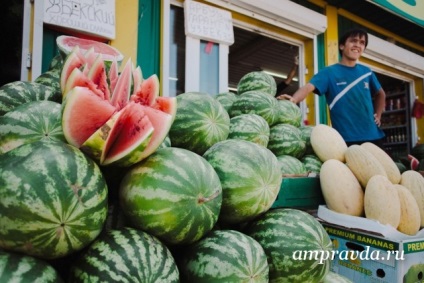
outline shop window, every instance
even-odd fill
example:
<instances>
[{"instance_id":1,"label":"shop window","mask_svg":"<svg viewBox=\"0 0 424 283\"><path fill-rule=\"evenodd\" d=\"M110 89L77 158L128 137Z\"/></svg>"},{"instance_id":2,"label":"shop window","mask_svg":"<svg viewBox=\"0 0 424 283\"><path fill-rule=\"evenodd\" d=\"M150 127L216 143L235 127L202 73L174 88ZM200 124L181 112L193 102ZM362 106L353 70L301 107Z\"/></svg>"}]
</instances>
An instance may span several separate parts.
<instances>
[{"instance_id":1,"label":"shop window","mask_svg":"<svg viewBox=\"0 0 424 283\"><path fill-rule=\"evenodd\" d=\"M200 44L200 91L205 93L212 94L219 94L219 44L213 43L211 42L201 41Z\"/></svg>"},{"instance_id":2,"label":"shop window","mask_svg":"<svg viewBox=\"0 0 424 283\"><path fill-rule=\"evenodd\" d=\"M183 8L171 5L170 14L170 32L169 61L170 59L169 68L169 96L177 96L185 91L185 47L184 20L184 12Z\"/></svg>"}]
</instances>

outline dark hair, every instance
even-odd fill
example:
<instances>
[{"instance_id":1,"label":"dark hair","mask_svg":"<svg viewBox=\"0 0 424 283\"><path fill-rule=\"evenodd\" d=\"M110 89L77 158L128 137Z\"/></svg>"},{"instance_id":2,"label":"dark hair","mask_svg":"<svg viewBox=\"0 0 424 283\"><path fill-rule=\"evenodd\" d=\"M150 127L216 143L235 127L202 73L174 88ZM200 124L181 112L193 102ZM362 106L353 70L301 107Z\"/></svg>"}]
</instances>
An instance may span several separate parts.
<instances>
[{"instance_id":1,"label":"dark hair","mask_svg":"<svg viewBox=\"0 0 424 283\"><path fill-rule=\"evenodd\" d=\"M345 45L346 42L348 38L353 37L359 36L360 37L364 36L365 38L365 47L367 47L368 43L368 33L363 29L358 28L354 28L345 32L339 39L338 45L339 49L339 54L342 55L342 50L340 49L340 45Z\"/></svg>"}]
</instances>

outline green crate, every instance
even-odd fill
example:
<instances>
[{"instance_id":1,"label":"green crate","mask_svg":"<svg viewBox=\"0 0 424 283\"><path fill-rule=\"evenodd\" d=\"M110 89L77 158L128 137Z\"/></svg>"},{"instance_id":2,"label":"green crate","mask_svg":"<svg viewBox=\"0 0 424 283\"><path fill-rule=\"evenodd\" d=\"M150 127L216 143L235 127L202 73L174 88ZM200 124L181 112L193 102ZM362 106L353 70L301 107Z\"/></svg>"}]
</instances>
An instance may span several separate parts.
<instances>
[{"instance_id":1,"label":"green crate","mask_svg":"<svg viewBox=\"0 0 424 283\"><path fill-rule=\"evenodd\" d=\"M318 209L318 206L325 203L322 193L320 183L319 177L283 177L283 178L279 193L276 200L271 208L277 208L286 207L302 209Z\"/></svg>"}]
</instances>

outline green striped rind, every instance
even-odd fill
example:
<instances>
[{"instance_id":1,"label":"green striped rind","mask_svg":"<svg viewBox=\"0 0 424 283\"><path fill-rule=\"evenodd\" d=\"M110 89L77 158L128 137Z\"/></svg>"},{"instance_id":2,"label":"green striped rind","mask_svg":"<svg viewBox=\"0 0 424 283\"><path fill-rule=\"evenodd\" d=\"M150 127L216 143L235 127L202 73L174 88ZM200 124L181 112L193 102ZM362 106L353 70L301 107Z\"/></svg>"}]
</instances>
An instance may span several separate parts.
<instances>
[{"instance_id":1,"label":"green striped rind","mask_svg":"<svg viewBox=\"0 0 424 283\"><path fill-rule=\"evenodd\" d=\"M286 175L301 175L307 173L305 166L300 160L295 157L288 155L281 155L276 157L279 163L281 171L281 174Z\"/></svg>"},{"instance_id":2,"label":"green striped rind","mask_svg":"<svg viewBox=\"0 0 424 283\"><path fill-rule=\"evenodd\" d=\"M291 102L287 100L277 100L277 102L279 113L276 123L283 123L292 125L296 127L300 127L302 123L302 114L300 109L296 104Z\"/></svg>"},{"instance_id":3,"label":"green striped rind","mask_svg":"<svg viewBox=\"0 0 424 283\"><path fill-rule=\"evenodd\" d=\"M235 94L232 92L223 92L225 93L220 93L215 96L215 98L224 108L227 112L229 111L232 105L237 98L236 94Z\"/></svg>"},{"instance_id":4,"label":"green striped rind","mask_svg":"<svg viewBox=\"0 0 424 283\"><path fill-rule=\"evenodd\" d=\"M107 202L108 190L104 179L98 166L78 149L65 143L52 141L38 141L29 144L23 145L2 155L0 159L0 229L0 248L7 250L20 252L42 258L52 259L66 256L85 247L100 234L107 215Z\"/></svg>"},{"instance_id":5,"label":"green striped rind","mask_svg":"<svg viewBox=\"0 0 424 283\"><path fill-rule=\"evenodd\" d=\"M269 268L266 255L263 249L259 243L251 237L234 230L218 230L210 233L206 237L192 245L184 253L184 258L180 267L183 282L260 282L267 283L269 275Z\"/></svg>"},{"instance_id":6,"label":"green striped rind","mask_svg":"<svg viewBox=\"0 0 424 283\"><path fill-rule=\"evenodd\" d=\"M0 117L0 154L7 152L21 145L44 139L56 140L65 142L65 140L62 129L61 122L61 105L55 102L49 101L35 101L16 107L11 111Z\"/></svg>"},{"instance_id":7,"label":"green striped rind","mask_svg":"<svg viewBox=\"0 0 424 283\"><path fill-rule=\"evenodd\" d=\"M167 135L163 141L158 148L158 149L160 148L164 148L171 147L171 141L168 135Z\"/></svg>"},{"instance_id":8,"label":"green striped rind","mask_svg":"<svg viewBox=\"0 0 424 283\"><path fill-rule=\"evenodd\" d=\"M354 282L344 276L334 272L330 270L324 278L322 282L323 283L352 283Z\"/></svg>"},{"instance_id":9,"label":"green striped rind","mask_svg":"<svg viewBox=\"0 0 424 283\"><path fill-rule=\"evenodd\" d=\"M246 92L251 91L261 91L267 94L272 97L274 97L276 93L277 88L275 80L272 76L262 71L255 71L246 74L242 77L238 83L237 89L237 93L240 95Z\"/></svg>"},{"instance_id":10,"label":"green striped rind","mask_svg":"<svg viewBox=\"0 0 424 283\"><path fill-rule=\"evenodd\" d=\"M222 187L218 176L210 164L200 156L190 151L179 148L170 147L160 149L130 170L126 175L121 183L119 196L122 209L134 226L139 228L159 238L167 243L176 244L187 244L197 241L210 231L217 222L222 201Z\"/></svg>"},{"instance_id":11,"label":"green striped rind","mask_svg":"<svg viewBox=\"0 0 424 283\"><path fill-rule=\"evenodd\" d=\"M95 241L75 262L71 267L70 274L67 282L140 282L147 283L166 282L168 283L179 282L179 271L172 255L166 246L155 237L145 232L131 228L124 228L120 230L111 230L98 237Z\"/></svg>"},{"instance_id":12,"label":"green striped rind","mask_svg":"<svg viewBox=\"0 0 424 283\"><path fill-rule=\"evenodd\" d=\"M270 282L301 282L316 283L321 282L328 272L331 261L331 256L320 264L320 256L317 261L314 256L310 257L307 255L305 259L295 259L294 255L298 256L300 251L304 253L309 252L328 252L332 250L332 242L322 225L312 216L304 211L286 208L284 208L270 210L251 223L250 227L246 230L246 234L252 237L260 243L267 255L270 271Z\"/></svg>"},{"instance_id":13,"label":"green striped rind","mask_svg":"<svg viewBox=\"0 0 424 283\"><path fill-rule=\"evenodd\" d=\"M54 96L58 96L56 97L62 96L62 94L60 86L60 80L61 70L59 69L53 69L45 72L35 79L34 82L42 84L51 87L55 92Z\"/></svg>"},{"instance_id":14,"label":"green striped rind","mask_svg":"<svg viewBox=\"0 0 424 283\"><path fill-rule=\"evenodd\" d=\"M63 59L61 55L59 54L57 54L57 55L53 57L49 65L48 71L49 70L56 70L60 72L63 66Z\"/></svg>"},{"instance_id":15,"label":"green striped rind","mask_svg":"<svg viewBox=\"0 0 424 283\"><path fill-rule=\"evenodd\" d=\"M301 125L299 128L299 129L301 133L301 138L304 140L305 144L305 154L313 154L314 152L310 141L311 133L314 127L315 126L307 125Z\"/></svg>"},{"instance_id":16,"label":"green striped rind","mask_svg":"<svg viewBox=\"0 0 424 283\"><path fill-rule=\"evenodd\" d=\"M45 85L38 83L34 82L20 81L15 81L4 85L0 87L0 116L25 103L33 101L44 100L48 100L57 102L61 102L61 96L58 96L54 89Z\"/></svg>"},{"instance_id":17,"label":"green striped rind","mask_svg":"<svg viewBox=\"0 0 424 283\"><path fill-rule=\"evenodd\" d=\"M304 140L302 139L300 130L296 127L288 124L278 124L270 128L270 136L269 140L268 147L276 156L285 155L290 155L299 159L304 155L306 147Z\"/></svg>"},{"instance_id":18,"label":"green striped rind","mask_svg":"<svg viewBox=\"0 0 424 283\"><path fill-rule=\"evenodd\" d=\"M230 119L227 112L219 102L210 96L204 93L194 92L188 92L177 96L177 111L175 119L170 129L169 134L170 139L173 146L183 148L192 151L201 155L210 147L217 142L227 139L229 133Z\"/></svg>"},{"instance_id":19,"label":"green striped rind","mask_svg":"<svg viewBox=\"0 0 424 283\"><path fill-rule=\"evenodd\" d=\"M263 92L259 91L248 91L238 98L233 104L229 112L230 117L234 117L243 114L256 114L260 116L265 119L270 126L274 125L278 119L279 111L277 101L275 98L270 96Z\"/></svg>"},{"instance_id":20,"label":"green striped rind","mask_svg":"<svg viewBox=\"0 0 424 283\"><path fill-rule=\"evenodd\" d=\"M305 167L308 172L312 172L318 174L320 173L321 167L323 163L316 155L312 154L306 154L308 155L304 155L301 160Z\"/></svg>"},{"instance_id":21,"label":"green striped rind","mask_svg":"<svg viewBox=\"0 0 424 283\"><path fill-rule=\"evenodd\" d=\"M0 282L10 282L19 283L32 282L55 283L64 282L58 273L51 265L44 261L33 257L15 253L11 253L0 250Z\"/></svg>"},{"instance_id":22,"label":"green striped rind","mask_svg":"<svg viewBox=\"0 0 424 283\"><path fill-rule=\"evenodd\" d=\"M274 154L266 148L252 142L241 140L231 139L217 143L204 154L204 158L210 163L217 173L221 181L223 193L223 201L219 221L223 223L234 224L245 222L255 217L268 210L274 202L278 194L282 180L277 159Z\"/></svg>"},{"instance_id":23,"label":"green striped rind","mask_svg":"<svg viewBox=\"0 0 424 283\"><path fill-rule=\"evenodd\" d=\"M269 140L270 130L269 126L265 119L258 115L254 114L244 114L237 116L230 118L230 131L227 139L237 139L249 141L256 143L265 147L267 146Z\"/></svg>"}]
</instances>

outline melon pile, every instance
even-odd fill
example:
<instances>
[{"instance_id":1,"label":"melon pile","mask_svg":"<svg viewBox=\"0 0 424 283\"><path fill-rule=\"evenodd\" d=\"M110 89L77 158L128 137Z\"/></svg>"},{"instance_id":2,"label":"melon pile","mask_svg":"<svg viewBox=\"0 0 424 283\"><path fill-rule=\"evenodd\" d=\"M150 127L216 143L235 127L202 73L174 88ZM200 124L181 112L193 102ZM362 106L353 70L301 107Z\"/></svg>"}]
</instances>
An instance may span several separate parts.
<instances>
[{"instance_id":1,"label":"melon pile","mask_svg":"<svg viewBox=\"0 0 424 283\"><path fill-rule=\"evenodd\" d=\"M412 170L407 170L401 173L393 159L381 148L371 143L367 142L360 145L352 145L348 147L338 132L329 126L319 125L313 129L311 136L311 144L317 154L323 162L320 173L320 182L323 195L328 208L332 210L343 214L371 219L375 220L384 225L388 224L404 234L415 235L424 225L424 178L419 172Z\"/></svg>"},{"instance_id":2,"label":"melon pile","mask_svg":"<svg viewBox=\"0 0 424 283\"><path fill-rule=\"evenodd\" d=\"M38 273L42 267L51 278L68 282L301 282L325 282L329 272L330 259L317 264L320 259L300 261L292 258L293 250L314 251L331 251L332 243L323 226L307 212L288 208L270 209L279 192L284 174L299 174L298 170L288 173L283 168L301 167L300 175L308 172L301 160L307 156L316 156L309 144L312 127L303 127L297 106L278 102L272 95L276 81L262 74L247 74L240 84L240 93L211 96L205 93L188 92L173 98L158 96L158 78L154 75L144 80L141 69L126 61L119 75L117 60L106 61L94 50L76 45L49 71L50 83L45 74L43 81L51 91L41 96L40 83L23 84L17 82L0 90L0 108L6 112L0 119L0 155L0 249L0 265L12 258L17 263L0 271L0 277L21 272L23 263L31 262L24 276L31 282L43 276ZM60 101L50 101L59 91ZM21 121L18 128L13 128L17 120ZM16 97L23 97L20 104Z\"/></svg>"}]
</instances>

